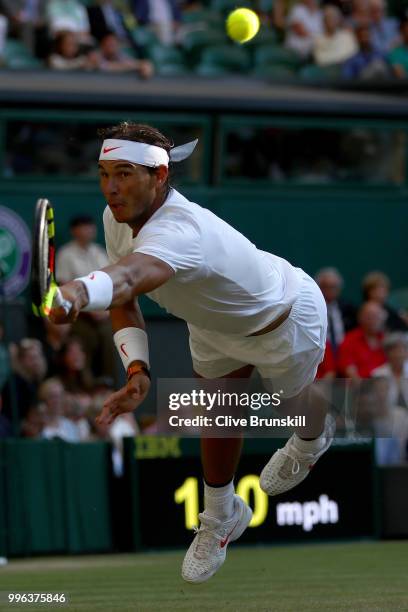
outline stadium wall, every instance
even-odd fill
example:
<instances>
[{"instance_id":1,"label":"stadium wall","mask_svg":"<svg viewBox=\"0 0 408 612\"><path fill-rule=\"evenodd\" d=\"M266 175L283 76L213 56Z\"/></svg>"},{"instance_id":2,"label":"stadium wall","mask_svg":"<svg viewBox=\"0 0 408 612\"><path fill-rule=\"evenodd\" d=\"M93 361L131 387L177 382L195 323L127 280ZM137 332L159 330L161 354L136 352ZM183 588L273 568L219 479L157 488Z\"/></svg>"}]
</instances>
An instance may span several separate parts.
<instances>
[{"instance_id":1,"label":"stadium wall","mask_svg":"<svg viewBox=\"0 0 408 612\"><path fill-rule=\"evenodd\" d=\"M345 297L360 302L360 280L369 270L380 269L390 276L394 288L406 286L406 272L408 217L406 213L407 193L381 189L371 192L354 190L344 191L337 188L296 192L292 189L273 191L238 188L198 187L187 186L181 190L187 197L211 209L242 232L261 249L270 251L285 258L312 275L321 267L331 265L338 267L346 280ZM4 182L0 187L0 205L10 207L24 218L31 228L34 203L38 197L48 197L54 203L56 211L57 239L61 246L68 238L69 219L86 211L98 220L99 239L103 244L102 212L105 205L95 185L81 185L45 180L20 184ZM160 309L148 299L142 303L146 316L162 316Z\"/></svg>"}]
</instances>

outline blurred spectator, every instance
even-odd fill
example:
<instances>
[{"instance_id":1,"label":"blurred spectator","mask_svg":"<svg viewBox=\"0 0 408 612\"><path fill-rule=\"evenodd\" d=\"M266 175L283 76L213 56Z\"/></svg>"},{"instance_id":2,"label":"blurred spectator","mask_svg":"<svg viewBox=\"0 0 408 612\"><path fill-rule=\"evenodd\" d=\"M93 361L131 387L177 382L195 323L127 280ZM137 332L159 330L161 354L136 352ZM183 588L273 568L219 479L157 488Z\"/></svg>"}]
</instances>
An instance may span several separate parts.
<instances>
[{"instance_id":1,"label":"blurred spectator","mask_svg":"<svg viewBox=\"0 0 408 612\"><path fill-rule=\"evenodd\" d=\"M43 349L47 364L48 375L52 376L56 374L58 366L57 361L59 352L67 340L71 329L71 324L64 324L56 325L51 322L47 316L42 319L44 326Z\"/></svg>"},{"instance_id":2,"label":"blurred spectator","mask_svg":"<svg viewBox=\"0 0 408 612\"><path fill-rule=\"evenodd\" d=\"M369 0L353 0L350 15L347 20L347 23L351 28L356 29L360 26L368 26L370 19Z\"/></svg>"},{"instance_id":3,"label":"blurred spectator","mask_svg":"<svg viewBox=\"0 0 408 612\"><path fill-rule=\"evenodd\" d=\"M386 357L382 346L384 325L386 317L386 313L380 305L374 302L366 302L359 308L358 317L359 326L355 329L347 333L339 350L338 368L341 376L357 380L361 378L366 378L370 377L373 370L385 363Z\"/></svg>"},{"instance_id":4,"label":"blurred spectator","mask_svg":"<svg viewBox=\"0 0 408 612\"><path fill-rule=\"evenodd\" d=\"M58 70L89 70L97 68L97 58L94 52L88 52L86 53L81 50L77 33L70 31L61 31L57 33L54 42L54 49L48 60L49 67Z\"/></svg>"},{"instance_id":5,"label":"blurred spectator","mask_svg":"<svg viewBox=\"0 0 408 612\"><path fill-rule=\"evenodd\" d=\"M316 0L300 0L292 9L288 17L287 34L285 42L286 47L292 50L303 59L307 59L310 55L313 49L315 38L323 33L323 24L322 13Z\"/></svg>"},{"instance_id":6,"label":"blurred spectator","mask_svg":"<svg viewBox=\"0 0 408 612\"><path fill-rule=\"evenodd\" d=\"M148 60L136 59L127 55L121 50L119 41L114 33L107 33L100 42L98 66L100 70L114 72L136 72L140 77L148 79L152 76L154 71L153 64Z\"/></svg>"},{"instance_id":7,"label":"blurred spectator","mask_svg":"<svg viewBox=\"0 0 408 612\"><path fill-rule=\"evenodd\" d=\"M275 0L272 4L272 24L277 30L283 34L285 32L287 24L287 19L292 9L298 2L298 0Z\"/></svg>"},{"instance_id":8,"label":"blurred spectator","mask_svg":"<svg viewBox=\"0 0 408 612\"><path fill-rule=\"evenodd\" d=\"M342 15L342 16L347 17L351 15L353 8L353 0L323 0L322 4L323 6L328 5L334 6L339 9L339 10Z\"/></svg>"},{"instance_id":9,"label":"blurred spectator","mask_svg":"<svg viewBox=\"0 0 408 612\"><path fill-rule=\"evenodd\" d=\"M83 276L95 269L103 268L108 265L108 259L105 249L99 245L95 243L97 232L95 221L90 216L84 215L73 218L70 223L70 229L72 240L59 249L56 258L57 281L61 283L65 283L79 276Z\"/></svg>"},{"instance_id":10,"label":"blurred spectator","mask_svg":"<svg viewBox=\"0 0 408 612\"><path fill-rule=\"evenodd\" d=\"M10 374L10 359L9 352L7 346L4 342L4 330L3 326L0 321L0 394Z\"/></svg>"},{"instance_id":11,"label":"blurred spectator","mask_svg":"<svg viewBox=\"0 0 408 612\"><path fill-rule=\"evenodd\" d=\"M42 433L46 423L45 416L45 409L44 405L39 404L41 405L31 406L22 422L21 427L21 436L28 438L34 438L34 439L42 437Z\"/></svg>"},{"instance_id":12,"label":"blurred spectator","mask_svg":"<svg viewBox=\"0 0 408 612\"><path fill-rule=\"evenodd\" d=\"M92 397L88 394L76 394L67 397L67 400L65 405L64 416L74 424L80 441L86 441L90 439L91 431L89 423L86 417L92 402Z\"/></svg>"},{"instance_id":13,"label":"blurred spectator","mask_svg":"<svg viewBox=\"0 0 408 612\"><path fill-rule=\"evenodd\" d=\"M385 55L398 43L398 23L396 19L386 16L386 7L385 0L369 0L371 41L374 49Z\"/></svg>"},{"instance_id":14,"label":"blurred spectator","mask_svg":"<svg viewBox=\"0 0 408 612\"><path fill-rule=\"evenodd\" d=\"M388 380L389 384L389 401L391 405L402 407L408 409L408 333L394 332L385 336L383 343L383 347L386 355L387 362L381 366L372 370L371 377L381 377Z\"/></svg>"},{"instance_id":15,"label":"blurred spectator","mask_svg":"<svg viewBox=\"0 0 408 612\"><path fill-rule=\"evenodd\" d=\"M96 226L94 220L89 215L72 218L70 225L72 241L61 247L57 253L56 260L56 267L57 279L59 283L65 283L77 277L85 276L94 270L103 268L109 264L106 252L101 246L95 243L96 233ZM88 366L96 376L104 375L113 377L115 373L115 353L112 338L112 331L108 311L82 312L72 327L72 333L82 339L86 353Z\"/></svg>"},{"instance_id":16,"label":"blurred spectator","mask_svg":"<svg viewBox=\"0 0 408 612\"><path fill-rule=\"evenodd\" d=\"M115 476L119 477L123 475L123 437L133 437L139 434L139 429L133 413L120 414L111 425L101 424L95 420L100 413L104 402L114 390L107 387L100 386L98 392L93 399L93 408L91 422L94 438L112 442L112 458L113 468Z\"/></svg>"},{"instance_id":17,"label":"blurred spectator","mask_svg":"<svg viewBox=\"0 0 408 612\"><path fill-rule=\"evenodd\" d=\"M3 413L12 423L13 419L13 398L15 390L16 400L17 416L19 421L25 417L30 407L34 405L37 401L38 386L46 376L47 368L46 362L40 341L35 339L27 338L21 341L17 346L13 347L12 356L12 364L14 373L5 386L3 396Z\"/></svg>"},{"instance_id":18,"label":"blurred spectator","mask_svg":"<svg viewBox=\"0 0 408 612\"><path fill-rule=\"evenodd\" d=\"M4 48L6 39L7 38L8 22L7 18L2 14L0 12L0 64L1 66Z\"/></svg>"},{"instance_id":19,"label":"blurred spectator","mask_svg":"<svg viewBox=\"0 0 408 612\"><path fill-rule=\"evenodd\" d=\"M46 8L49 0L0 0L0 4L9 20L11 34L21 39L34 54L39 57L44 58L48 50L48 34L46 22Z\"/></svg>"},{"instance_id":20,"label":"blurred spectator","mask_svg":"<svg viewBox=\"0 0 408 612\"><path fill-rule=\"evenodd\" d=\"M59 364L58 377L68 392L74 394L79 394L91 392L93 385L93 378L86 365L86 357L80 338L71 337L62 348L59 354Z\"/></svg>"},{"instance_id":21,"label":"blurred spectator","mask_svg":"<svg viewBox=\"0 0 408 612\"><path fill-rule=\"evenodd\" d=\"M8 437L12 435L12 430L10 422L2 413L2 398L0 395L0 439Z\"/></svg>"},{"instance_id":22,"label":"blurred spectator","mask_svg":"<svg viewBox=\"0 0 408 612\"><path fill-rule=\"evenodd\" d=\"M362 282L363 301L373 301L379 304L387 312L386 327L387 331L408 331L408 327L405 321L400 315L400 314L387 304L387 300L389 296L390 286L391 285L390 280L384 273L375 271L366 275Z\"/></svg>"},{"instance_id":23,"label":"blurred spectator","mask_svg":"<svg viewBox=\"0 0 408 612\"><path fill-rule=\"evenodd\" d=\"M375 443L376 457L378 465L391 465L399 464L406 460L406 449L408 438L408 411L391 403L389 389L390 381L386 378L378 377L373 382L373 396L372 401L373 423L373 431L376 437Z\"/></svg>"},{"instance_id":24,"label":"blurred spectator","mask_svg":"<svg viewBox=\"0 0 408 612\"><path fill-rule=\"evenodd\" d=\"M117 8L113 0L97 0L97 3L87 7L89 21L92 36L99 41L107 34L111 32L115 34L118 39L121 43L128 43L130 36L122 14Z\"/></svg>"},{"instance_id":25,"label":"blurred spectator","mask_svg":"<svg viewBox=\"0 0 408 612\"><path fill-rule=\"evenodd\" d=\"M176 42L177 33L181 23L181 13L178 5L177 0L130 0L131 6L137 20L140 25L148 25L156 34L161 43L165 45L170 45Z\"/></svg>"},{"instance_id":26,"label":"blurred spectator","mask_svg":"<svg viewBox=\"0 0 408 612\"><path fill-rule=\"evenodd\" d=\"M314 49L313 53L316 64L323 66L339 64L345 61L357 53L358 49L357 42L353 32L343 27L343 20L341 12L337 7L328 5L324 8L323 13L324 32L316 37L314 43Z\"/></svg>"},{"instance_id":27,"label":"blurred spectator","mask_svg":"<svg viewBox=\"0 0 408 612\"><path fill-rule=\"evenodd\" d=\"M344 78L351 79L365 79L363 80L384 78L390 74L389 68L384 54L374 48L372 44L370 28L366 25L359 25L356 29L356 35L359 46L359 50L355 55L344 63L342 73Z\"/></svg>"},{"instance_id":28,"label":"blurred spectator","mask_svg":"<svg viewBox=\"0 0 408 612\"><path fill-rule=\"evenodd\" d=\"M406 79L408 78L408 13L401 23L400 28L402 44L392 50L389 56L389 61L392 67L394 74L397 78Z\"/></svg>"},{"instance_id":29,"label":"blurred spectator","mask_svg":"<svg viewBox=\"0 0 408 612\"><path fill-rule=\"evenodd\" d=\"M92 44L92 39L90 33L90 26L86 9L84 5L78 0L49 0L46 11L46 16L50 31L53 37L60 31L69 31L77 33L79 40L81 44Z\"/></svg>"},{"instance_id":30,"label":"blurred spectator","mask_svg":"<svg viewBox=\"0 0 408 612\"><path fill-rule=\"evenodd\" d=\"M43 382L39 390L39 399L43 402L44 408L44 416L45 424L40 436L48 439L55 438L59 438L68 442L79 442L80 439L77 427L68 419L64 415L67 399L66 393L63 386L59 380L55 378L50 378Z\"/></svg>"},{"instance_id":31,"label":"blurred spectator","mask_svg":"<svg viewBox=\"0 0 408 612\"><path fill-rule=\"evenodd\" d=\"M339 347L344 338L345 332L349 331L356 326L357 322L356 317L356 308L352 305L343 301L340 297L343 285L343 280L337 269L328 267L320 270L316 275L315 279L322 292L326 302L328 314L328 338L334 355L336 355Z\"/></svg>"}]
</instances>

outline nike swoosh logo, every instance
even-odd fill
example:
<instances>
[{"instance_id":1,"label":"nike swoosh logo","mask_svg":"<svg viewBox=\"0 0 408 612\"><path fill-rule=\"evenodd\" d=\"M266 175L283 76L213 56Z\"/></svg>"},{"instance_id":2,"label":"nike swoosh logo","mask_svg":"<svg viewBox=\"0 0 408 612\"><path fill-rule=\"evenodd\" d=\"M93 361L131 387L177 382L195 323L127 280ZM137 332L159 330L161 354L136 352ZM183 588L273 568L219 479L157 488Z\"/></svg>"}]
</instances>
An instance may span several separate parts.
<instances>
[{"instance_id":1,"label":"nike swoosh logo","mask_svg":"<svg viewBox=\"0 0 408 612\"><path fill-rule=\"evenodd\" d=\"M95 276L96 275L93 274L89 275L89 279L92 280L96 279L95 278Z\"/></svg>"},{"instance_id":2,"label":"nike swoosh logo","mask_svg":"<svg viewBox=\"0 0 408 612\"><path fill-rule=\"evenodd\" d=\"M127 358L128 356L128 355L125 349L124 348L126 345L126 343L124 343L120 345L120 349L124 354Z\"/></svg>"},{"instance_id":3,"label":"nike swoosh logo","mask_svg":"<svg viewBox=\"0 0 408 612\"><path fill-rule=\"evenodd\" d=\"M223 548L227 545L228 542L231 535L235 529L239 522L239 519L238 519L231 531L228 534L224 539L220 541L220 547Z\"/></svg>"},{"instance_id":4,"label":"nike swoosh logo","mask_svg":"<svg viewBox=\"0 0 408 612\"><path fill-rule=\"evenodd\" d=\"M117 147L106 147L103 149L103 153L106 154L112 151L123 147L119 146L115 146Z\"/></svg>"}]
</instances>

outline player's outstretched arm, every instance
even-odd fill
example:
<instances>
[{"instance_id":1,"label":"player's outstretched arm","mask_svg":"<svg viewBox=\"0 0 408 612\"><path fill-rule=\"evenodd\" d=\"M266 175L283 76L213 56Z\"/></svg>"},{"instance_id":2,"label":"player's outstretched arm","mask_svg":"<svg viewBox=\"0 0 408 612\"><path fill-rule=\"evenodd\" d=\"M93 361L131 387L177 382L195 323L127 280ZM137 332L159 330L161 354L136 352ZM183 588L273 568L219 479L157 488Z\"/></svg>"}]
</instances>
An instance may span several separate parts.
<instances>
[{"instance_id":1,"label":"player's outstretched arm","mask_svg":"<svg viewBox=\"0 0 408 612\"><path fill-rule=\"evenodd\" d=\"M105 402L101 413L96 422L110 424L120 414L133 411L144 401L150 388L149 363L147 341L144 351L137 347L138 333L143 337L145 325L141 311L136 300L132 300L121 306L111 309L112 328L115 335L115 342L125 367L125 369L134 368L135 372L128 377L128 381L124 387L110 395ZM132 345L132 332L136 333L136 343ZM121 339L116 341L116 337Z\"/></svg>"},{"instance_id":2,"label":"player's outstretched arm","mask_svg":"<svg viewBox=\"0 0 408 612\"><path fill-rule=\"evenodd\" d=\"M50 316L51 320L55 323L65 323L74 321L82 310L93 311L111 309L126 304L139 295L150 292L162 285L173 276L174 271L167 263L155 257L139 253L133 253L121 259L115 264L105 267L100 271L96 271L85 277L68 282L60 287L64 299L69 301L73 306L67 315L61 308L52 309Z\"/></svg>"}]
</instances>

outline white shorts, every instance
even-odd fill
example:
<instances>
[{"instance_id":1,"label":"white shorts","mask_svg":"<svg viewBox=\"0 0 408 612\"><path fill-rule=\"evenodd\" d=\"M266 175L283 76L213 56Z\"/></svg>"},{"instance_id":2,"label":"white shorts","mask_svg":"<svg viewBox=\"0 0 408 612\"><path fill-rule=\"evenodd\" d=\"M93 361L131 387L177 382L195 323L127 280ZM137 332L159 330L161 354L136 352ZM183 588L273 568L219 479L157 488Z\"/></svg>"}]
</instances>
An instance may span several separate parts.
<instances>
[{"instance_id":1,"label":"white shorts","mask_svg":"<svg viewBox=\"0 0 408 612\"><path fill-rule=\"evenodd\" d=\"M325 301L319 288L312 278L299 269L302 276L302 283L299 296L292 306L289 316L277 329L262 335L245 337L200 329L189 324L190 338L190 348L195 372L205 378L221 378L234 371L247 365L253 365L263 379L267 379L275 391L283 392L283 397L293 397L314 381L319 363L323 360L326 342L327 322L327 310Z\"/></svg>"}]
</instances>

